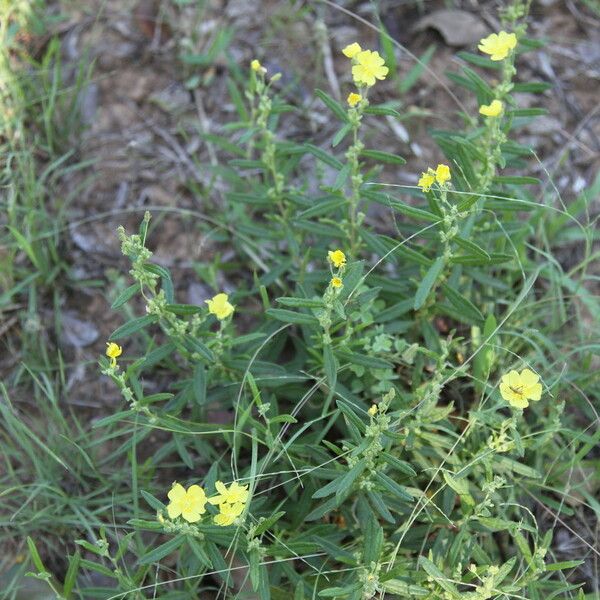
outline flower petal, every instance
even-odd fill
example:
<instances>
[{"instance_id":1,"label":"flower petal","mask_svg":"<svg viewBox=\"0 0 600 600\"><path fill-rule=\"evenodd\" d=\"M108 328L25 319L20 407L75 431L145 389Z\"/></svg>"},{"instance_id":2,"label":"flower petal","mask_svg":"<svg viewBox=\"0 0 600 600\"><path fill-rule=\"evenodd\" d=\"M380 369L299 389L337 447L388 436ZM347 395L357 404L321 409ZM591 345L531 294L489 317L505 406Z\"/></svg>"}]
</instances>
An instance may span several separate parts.
<instances>
[{"instance_id":1,"label":"flower petal","mask_svg":"<svg viewBox=\"0 0 600 600\"><path fill-rule=\"evenodd\" d=\"M540 401L542 392L542 387L541 383L537 383L531 386L527 386L525 389L524 394L528 399L535 401Z\"/></svg>"},{"instance_id":2,"label":"flower petal","mask_svg":"<svg viewBox=\"0 0 600 600\"><path fill-rule=\"evenodd\" d=\"M522 370L520 375L522 384L526 387L530 387L533 386L539 382L539 376L528 368Z\"/></svg>"},{"instance_id":3,"label":"flower petal","mask_svg":"<svg viewBox=\"0 0 600 600\"><path fill-rule=\"evenodd\" d=\"M167 512L170 519L174 519L178 517L182 513L181 509L181 505L180 502L171 502L167 507Z\"/></svg>"},{"instance_id":4,"label":"flower petal","mask_svg":"<svg viewBox=\"0 0 600 600\"><path fill-rule=\"evenodd\" d=\"M185 497L186 493L185 489L182 485L178 483L174 483L171 489L168 493L167 496L171 501L175 501L180 500Z\"/></svg>"},{"instance_id":5,"label":"flower petal","mask_svg":"<svg viewBox=\"0 0 600 600\"><path fill-rule=\"evenodd\" d=\"M200 516L201 513L195 507L193 508L187 508L186 510L182 511L182 517L187 521L192 523L195 522L199 521L201 517Z\"/></svg>"}]
</instances>

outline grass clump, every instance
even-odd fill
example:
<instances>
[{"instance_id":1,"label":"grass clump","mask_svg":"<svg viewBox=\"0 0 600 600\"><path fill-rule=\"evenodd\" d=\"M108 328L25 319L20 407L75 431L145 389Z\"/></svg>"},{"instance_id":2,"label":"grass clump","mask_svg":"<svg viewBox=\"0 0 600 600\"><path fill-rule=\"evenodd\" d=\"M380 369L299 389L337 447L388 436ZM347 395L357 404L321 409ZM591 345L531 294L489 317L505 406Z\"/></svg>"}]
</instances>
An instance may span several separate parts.
<instances>
[{"instance_id":1,"label":"grass clump","mask_svg":"<svg viewBox=\"0 0 600 600\"><path fill-rule=\"evenodd\" d=\"M518 142L518 128L540 111L518 108L515 91L543 92L543 84L518 80L517 54L534 50L538 43L526 37L527 2L516 1L502 12L502 29L481 41L481 54L461 53L466 65L450 79L478 97L478 113L460 113L461 128L432 133L446 161L424 168L413 186L385 185L382 174L405 163L400 155L368 147L370 121L383 117L400 118L397 109L373 102L373 93L390 72L378 52L353 43L343 50L353 82L344 105L319 89L317 96L340 126L327 150L309 141L282 139L279 124L293 108L275 92L280 77L255 60L231 79L229 87L239 120L226 126L231 135L210 140L233 156L226 163L207 165L226 190L218 209L197 226L233 252L231 262L212 265L236 273L236 289L215 289L203 305L179 303L172 273L152 258L152 215L147 211L137 231L117 230L123 255L129 258L131 283L111 304L127 318L109 339L99 369L120 391L123 406L73 435L50 389L40 379L51 421L65 423L55 436L68 439L74 450L62 456L43 446L54 460L41 463L35 454L41 443L19 419L6 391L1 406L9 445L20 439L26 458L15 452L6 454L7 481L20 482L18 503L37 523L20 522L19 535L26 536L35 574L61 598L349 598L487 599L492 598L585 598L580 584L569 575L596 548L580 534L586 553L565 562L554 557L553 526L543 519L545 510L562 520L572 514L571 499L597 516L597 503L578 474L598 439L598 391L593 360L597 345L598 299L586 290L593 253L591 225L577 221L590 199L588 192L571 207L557 207L554 197L535 198L538 179L525 174L533 152ZM567 270L552 253L566 228L587 248L584 261ZM60 577L51 574L39 549L45 528L62 537L63 548L49 547L67 558ZM367 215L377 205L387 212L387 227L374 227ZM148 385L150 374L160 373L161 390ZM59 480L64 469L73 477L68 486ZM40 463L54 468L29 475ZM577 421L582 414L591 424L583 430ZM31 493L22 497L28 477Z\"/></svg>"}]
</instances>

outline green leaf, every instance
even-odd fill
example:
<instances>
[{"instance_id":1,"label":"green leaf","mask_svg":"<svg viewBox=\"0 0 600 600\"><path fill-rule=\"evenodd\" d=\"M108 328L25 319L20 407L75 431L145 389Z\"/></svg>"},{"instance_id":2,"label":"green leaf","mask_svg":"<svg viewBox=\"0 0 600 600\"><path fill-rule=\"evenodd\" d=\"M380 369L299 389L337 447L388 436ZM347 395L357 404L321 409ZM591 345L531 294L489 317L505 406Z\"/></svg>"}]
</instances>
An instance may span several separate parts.
<instances>
[{"instance_id":1,"label":"green leaf","mask_svg":"<svg viewBox=\"0 0 600 600\"><path fill-rule=\"evenodd\" d=\"M379 493L374 491L368 491L367 495L371 504L378 513L387 521L391 523L395 523L395 520L392 514L389 510L385 502Z\"/></svg>"},{"instance_id":2,"label":"green leaf","mask_svg":"<svg viewBox=\"0 0 600 600\"><path fill-rule=\"evenodd\" d=\"M336 147L346 136L346 135L352 131L352 124L346 124L335 134L332 140L332 147Z\"/></svg>"},{"instance_id":3,"label":"green leaf","mask_svg":"<svg viewBox=\"0 0 600 600\"><path fill-rule=\"evenodd\" d=\"M384 590L392 594L396 594L404 598L415 596L420 597L429 596L430 591L419 586L410 584L398 579L390 579L382 583Z\"/></svg>"},{"instance_id":4,"label":"green leaf","mask_svg":"<svg viewBox=\"0 0 600 600\"><path fill-rule=\"evenodd\" d=\"M341 198L337 197L331 198L326 196L323 198L318 198L314 201L314 205L307 209L297 214L297 218L302 219L307 219L319 216L326 215L347 204L346 198Z\"/></svg>"},{"instance_id":5,"label":"green leaf","mask_svg":"<svg viewBox=\"0 0 600 600\"><path fill-rule=\"evenodd\" d=\"M455 308L467 318L471 320L480 322L484 320L483 314L481 312L464 294L462 294L447 284L443 284L442 287L445 295Z\"/></svg>"},{"instance_id":6,"label":"green leaf","mask_svg":"<svg viewBox=\"0 0 600 600\"><path fill-rule=\"evenodd\" d=\"M322 149L312 144L308 143L303 146L314 156L314 157L336 170L341 170L344 165L337 159L326 152Z\"/></svg>"},{"instance_id":7,"label":"green leaf","mask_svg":"<svg viewBox=\"0 0 600 600\"><path fill-rule=\"evenodd\" d=\"M140 519L131 519L127 521L127 524L136 529L146 530L153 531L159 531L163 529L163 525L156 521L151 521Z\"/></svg>"},{"instance_id":8,"label":"green leaf","mask_svg":"<svg viewBox=\"0 0 600 600\"><path fill-rule=\"evenodd\" d=\"M204 307L199 306L195 305L185 304L167 304L165 307L166 310L172 313L180 316L184 316L193 315L198 313L204 310Z\"/></svg>"},{"instance_id":9,"label":"green leaf","mask_svg":"<svg viewBox=\"0 0 600 600\"><path fill-rule=\"evenodd\" d=\"M272 308L265 311L267 315L275 319L283 322L304 325L310 325L315 326L320 324L316 317L304 313L296 312L284 309L278 309Z\"/></svg>"},{"instance_id":10,"label":"green leaf","mask_svg":"<svg viewBox=\"0 0 600 600\"><path fill-rule=\"evenodd\" d=\"M318 597L329 598L343 598L348 596L357 590L357 586L351 586L341 587L333 587L322 590L318 593Z\"/></svg>"},{"instance_id":11,"label":"green leaf","mask_svg":"<svg viewBox=\"0 0 600 600\"><path fill-rule=\"evenodd\" d=\"M336 355L340 360L367 367L367 368L380 369L389 369L393 368L393 365L387 361L376 357L355 353L353 353L348 351L336 350Z\"/></svg>"},{"instance_id":12,"label":"green leaf","mask_svg":"<svg viewBox=\"0 0 600 600\"><path fill-rule=\"evenodd\" d=\"M343 476L341 476L331 481L314 492L311 497L314 499L324 498L337 492L337 490L341 482Z\"/></svg>"},{"instance_id":13,"label":"green leaf","mask_svg":"<svg viewBox=\"0 0 600 600\"><path fill-rule=\"evenodd\" d=\"M369 114L383 116L390 116L394 117L399 118L401 117L400 113L395 109L391 107L383 105L371 105L365 108L363 111L365 114Z\"/></svg>"},{"instance_id":14,"label":"green leaf","mask_svg":"<svg viewBox=\"0 0 600 600\"><path fill-rule=\"evenodd\" d=\"M380 556L383 546L384 537L382 528L372 514L369 514L368 517L363 525L364 529L363 544L363 559L365 564L375 563L379 561Z\"/></svg>"},{"instance_id":15,"label":"green leaf","mask_svg":"<svg viewBox=\"0 0 600 600\"><path fill-rule=\"evenodd\" d=\"M405 94L415 85L422 75L434 53L436 48L435 44L431 44L418 59L415 64L400 80L399 89L400 94Z\"/></svg>"},{"instance_id":16,"label":"green leaf","mask_svg":"<svg viewBox=\"0 0 600 600\"><path fill-rule=\"evenodd\" d=\"M395 154L377 150L371 149L363 149L360 156L372 159L376 161L391 164L402 165L406 163L405 159Z\"/></svg>"},{"instance_id":17,"label":"green leaf","mask_svg":"<svg viewBox=\"0 0 600 600\"><path fill-rule=\"evenodd\" d=\"M146 501L154 510L158 511L162 511L166 508L164 504L151 494L145 490L141 490L140 492L142 496Z\"/></svg>"},{"instance_id":18,"label":"green leaf","mask_svg":"<svg viewBox=\"0 0 600 600\"><path fill-rule=\"evenodd\" d=\"M492 61L491 59L465 51L461 51L457 53L457 56L470 63L483 68L500 69L504 64L500 61Z\"/></svg>"},{"instance_id":19,"label":"green leaf","mask_svg":"<svg viewBox=\"0 0 600 600\"><path fill-rule=\"evenodd\" d=\"M75 554L69 557L69 564L67 572L65 576L63 590L65 598L70 598L74 586L76 582L80 564L81 556L78 549Z\"/></svg>"},{"instance_id":20,"label":"green leaf","mask_svg":"<svg viewBox=\"0 0 600 600\"><path fill-rule=\"evenodd\" d=\"M458 591L452 582L440 571L436 565L424 556L422 554L418 559L419 563L427 573L435 582L438 585L452 597L456 600L462 600L463 596Z\"/></svg>"},{"instance_id":21,"label":"green leaf","mask_svg":"<svg viewBox=\"0 0 600 600\"><path fill-rule=\"evenodd\" d=\"M121 339L127 337L151 324L155 323L157 319L155 315L146 315L129 321L115 330L109 338L110 341Z\"/></svg>"},{"instance_id":22,"label":"green leaf","mask_svg":"<svg viewBox=\"0 0 600 600\"><path fill-rule=\"evenodd\" d=\"M293 307L298 308L298 307L315 308L324 308L325 304L322 298L314 299L305 298L287 297L279 297L275 301L285 306Z\"/></svg>"},{"instance_id":23,"label":"green leaf","mask_svg":"<svg viewBox=\"0 0 600 600\"><path fill-rule=\"evenodd\" d=\"M338 364L331 347L331 343L325 343L323 346L323 358L324 368L325 374L327 378L327 382L331 390L334 390L336 385L337 379Z\"/></svg>"},{"instance_id":24,"label":"green leaf","mask_svg":"<svg viewBox=\"0 0 600 600\"><path fill-rule=\"evenodd\" d=\"M524 82L522 83L515 83L513 87L513 92L518 92L539 93L543 92L547 90L552 89L553 84L545 82Z\"/></svg>"},{"instance_id":25,"label":"green leaf","mask_svg":"<svg viewBox=\"0 0 600 600\"><path fill-rule=\"evenodd\" d=\"M414 300L413 308L416 310L420 309L428 298L429 294L436 282L439 276L443 270L447 260L442 256L437 258L428 270L418 287Z\"/></svg>"},{"instance_id":26,"label":"green leaf","mask_svg":"<svg viewBox=\"0 0 600 600\"><path fill-rule=\"evenodd\" d=\"M393 496L395 496L404 501L411 502L413 499L412 495L407 491L405 487L400 485L384 473L380 472L376 474L376 478L382 486L388 490Z\"/></svg>"},{"instance_id":27,"label":"green leaf","mask_svg":"<svg viewBox=\"0 0 600 600\"><path fill-rule=\"evenodd\" d=\"M470 266L475 266L495 264L499 264L511 261L514 259L513 255L502 253L490 253L488 260L484 259L479 256L471 255L455 255L450 258L450 262L453 264L460 264Z\"/></svg>"},{"instance_id":28,"label":"green leaf","mask_svg":"<svg viewBox=\"0 0 600 600\"><path fill-rule=\"evenodd\" d=\"M140 291L140 287L139 282L130 286L121 292L111 305L111 309L116 309L120 307Z\"/></svg>"},{"instance_id":29,"label":"green leaf","mask_svg":"<svg viewBox=\"0 0 600 600\"><path fill-rule=\"evenodd\" d=\"M341 478L335 493L337 502L341 502L354 483L366 468L366 464L365 459L361 459L348 471Z\"/></svg>"},{"instance_id":30,"label":"green leaf","mask_svg":"<svg viewBox=\"0 0 600 600\"><path fill-rule=\"evenodd\" d=\"M493 183L498 184L525 185L537 185L541 183L541 182L538 178L526 176L495 176L493 179Z\"/></svg>"},{"instance_id":31,"label":"green leaf","mask_svg":"<svg viewBox=\"0 0 600 600\"><path fill-rule=\"evenodd\" d=\"M487 260L491 259L489 253L478 245L470 240L463 238L460 236L456 236L452 239L459 247Z\"/></svg>"},{"instance_id":32,"label":"green leaf","mask_svg":"<svg viewBox=\"0 0 600 600\"><path fill-rule=\"evenodd\" d=\"M347 123L349 122L349 120L347 112L340 103L335 100L325 92L319 89L315 89L315 94L342 122Z\"/></svg>"},{"instance_id":33,"label":"green leaf","mask_svg":"<svg viewBox=\"0 0 600 600\"><path fill-rule=\"evenodd\" d=\"M154 563L160 560L173 552L182 545L186 538L184 535L179 535L154 549L140 558L139 563L142 565Z\"/></svg>"},{"instance_id":34,"label":"green leaf","mask_svg":"<svg viewBox=\"0 0 600 600\"><path fill-rule=\"evenodd\" d=\"M548 114L548 110L541 108L523 108L517 109L507 111L507 115L514 117L530 117L543 116Z\"/></svg>"},{"instance_id":35,"label":"green leaf","mask_svg":"<svg viewBox=\"0 0 600 600\"><path fill-rule=\"evenodd\" d=\"M205 366L202 364L197 364L194 369L193 384L194 399L199 406L204 405L207 401L206 393L207 387L207 374Z\"/></svg>"},{"instance_id":36,"label":"green leaf","mask_svg":"<svg viewBox=\"0 0 600 600\"><path fill-rule=\"evenodd\" d=\"M401 460L387 452L383 452L382 456L387 463L393 468L400 472L413 477L417 475L416 471L413 468L408 462Z\"/></svg>"},{"instance_id":37,"label":"green leaf","mask_svg":"<svg viewBox=\"0 0 600 600\"><path fill-rule=\"evenodd\" d=\"M261 535L273 526L285 513L285 511L279 511L259 522L254 531L255 536Z\"/></svg>"},{"instance_id":38,"label":"green leaf","mask_svg":"<svg viewBox=\"0 0 600 600\"><path fill-rule=\"evenodd\" d=\"M214 354L205 344L195 337L187 333L184 337L184 341L186 346L189 351L193 353L197 353L209 362L214 362L215 358Z\"/></svg>"}]
</instances>

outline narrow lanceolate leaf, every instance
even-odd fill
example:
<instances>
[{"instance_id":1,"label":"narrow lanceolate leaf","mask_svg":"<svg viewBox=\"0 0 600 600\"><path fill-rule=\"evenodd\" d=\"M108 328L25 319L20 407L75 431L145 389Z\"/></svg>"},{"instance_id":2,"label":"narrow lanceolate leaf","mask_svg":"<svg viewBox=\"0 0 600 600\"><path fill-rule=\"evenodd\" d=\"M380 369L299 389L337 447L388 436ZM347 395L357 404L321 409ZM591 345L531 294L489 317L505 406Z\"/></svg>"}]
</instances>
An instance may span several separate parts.
<instances>
[{"instance_id":1,"label":"narrow lanceolate leaf","mask_svg":"<svg viewBox=\"0 0 600 600\"><path fill-rule=\"evenodd\" d=\"M335 100L325 92L319 89L315 89L315 93L319 98L340 120L344 122L348 122L348 116L347 112L340 103Z\"/></svg>"},{"instance_id":2,"label":"narrow lanceolate leaf","mask_svg":"<svg viewBox=\"0 0 600 600\"><path fill-rule=\"evenodd\" d=\"M439 256L429 268L421 283L420 283L415 296L413 308L416 310L420 309L428 298L430 292L434 286L445 265L445 258Z\"/></svg>"},{"instance_id":3,"label":"narrow lanceolate leaf","mask_svg":"<svg viewBox=\"0 0 600 600\"><path fill-rule=\"evenodd\" d=\"M338 502L342 500L349 491L354 483L362 473L366 467L365 460L363 459L357 462L341 479L336 491L336 498Z\"/></svg>"},{"instance_id":4,"label":"narrow lanceolate leaf","mask_svg":"<svg viewBox=\"0 0 600 600\"><path fill-rule=\"evenodd\" d=\"M346 351L336 351L337 356L340 360L363 366L368 368L381 369L388 369L394 366L389 362L380 358Z\"/></svg>"},{"instance_id":5,"label":"narrow lanceolate leaf","mask_svg":"<svg viewBox=\"0 0 600 600\"><path fill-rule=\"evenodd\" d=\"M324 369L328 384L331 390L335 389L337 378L337 373L338 367L337 362L330 344L326 343L323 347L323 357Z\"/></svg>"},{"instance_id":6,"label":"narrow lanceolate leaf","mask_svg":"<svg viewBox=\"0 0 600 600\"><path fill-rule=\"evenodd\" d=\"M198 339L189 334L184 336L185 344L189 351L196 353L208 361L211 362L215 360L215 357L212 351L202 342Z\"/></svg>"},{"instance_id":7,"label":"narrow lanceolate leaf","mask_svg":"<svg viewBox=\"0 0 600 600\"><path fill-rule=\"evenodd\" d=\"M412 495L407 491L405 487L400 485L384 473L378 473L376 477L380 484L386 489L393 495L405 501L412 501L413 499Z\"/></svg>"},{"instance_id":8,"label":"narrow lanceolate leaf","mask_svg":"<svg viewBox=\"0 0 600 600\"><path fill-rule=\"evenodd\" d=\"M178 535L178 536L164 543L143 556L139 561L140 564L149 564L160 560L173 552L182 545L186 538L186 535Z\"/></svg>"},{"instance_id":9,"label":"narrow lanceolate leaf","mask_svg":"<svg viewBox=\"0 0 600 600\"><path fill-rule=\"evenodd\" d=\"M324 308L324 302L321 298L313 299L306 298L286 297L280 297L275 300L284 306L295 307L318 308Z\"/></svg>"},{"instance_id":10,"label":"narrow lanceolate leaf","mask_svg":"<svg viewBox=\"0 0 600 600\"><path fill-rule=\"evenodd\" d=\"M280 321L296 324L307 325L319 325L319 322L317 318L311 315L306 314L283 309L273 309L267 309L266 314Z\"/></svg>"},{"instance_id":11,"label":"narrow lanceolate leaf","mask_svg":"<svg viewBox=\"0 0 600 600\"><path fill-rule=\"evenodd\" d=\"M111 305L111 309L116 309L124 304L135 295L140 291L140 285L137 283L130 286L121 292Z\"/></svg>"},{"instance_id":12,"label":"narrow lanceolate leaf","mask_svg":"<svg viewBox=\"0 0 600 600\"><path fill-rule=\"evenodd\" d=\"M459 292L446 284L443 284L442 288L446 296L454 307L468 318L477 321L483 321L484 317L478 308L467 298Z\"/></svg>"},{"instance_id":13,"label":"narrow lanceolate leaf","mask_svg":"<svg viewBox=\"0 0 600 600\"><path fill-rule=\"evenodd\" d=\"M493 178L493 182L497 184L527 185L536 185L542 183L538 178L526 176L497 176Z\"/></svg>"},{"instance_id":14,"label":"narrow lanceolate leaf","mask_svg":"<svg viewBox=\"0 0 600 600\"><path fill-rule=\"evenodd\" d=\"M513 260L513 255L504 253L490 253L488 260L477 255L456 255L451 257L450 260L451 264L460 264L470 266L477 266L484 265L499 264Z\"/></svg>"},{"instance_id":15,"label":"narrow lanceolate leaf","mask_svg":"<svg viewBox=\"0 0 600 600\"><path fill-rule=\"evenodd\" d=\"M459 236L454 236L453 240L458 246L474 255L479 256L489 261L490 256L488 252L477 244L468 239L463 238Z\"/></svg>"},{"instance_id":16,"label":"narrow lanceolate leaf","mask_svg":"<svg viewBox=\"0 0 600 600\"><path fill-rule=\"evenodd\" d=\"M126 323L113 332L109 339L110 341L125 338L138 331L157 321L156 315L147 315L142 317L136 318Z\"/></svg>"},{"instance_id":17,"label":"narrow lanceolate leaf","mask_svg":"<svg viewBox=\"0 0 600 600\"><path fill-rule=\"evenodd\" d=\"M436 565L424 556L419 556L418 561L420 565L435 582L439 586L450 595L450 597L456 600L461 600L463 596L459 592L452 582L442 573Z\"/></svg>"},{"instance_id":18,"label":"narrow lanceolate leaf","mask_svg":"<svg viewBox=\"0 0 600 600\"><path fill-rule=\"evenodd\" d=\"M274 525L285 513L285 511L280 511L263 520L259 522L255 529L255 536L261 535Z\"/></svg>"},{"instance_id":19,"label":"narrow lanceolate leaf","mask_svg":"<svg viewBox=\"0 0 600 600\"><path fill-rule=\"evenodd\" d=\"M382 162L391 164L402 165L406 163L406 160L400 156L390 153L382 151L370 149L366 149L361 151L361 157L364 157L372 159L378 162Z\"/></svg>"},{"instance_id":20,"label":"narrow lanceolate leaf","mask_svg":"<svg viewBox=\"0 0 600 600\"><path fill-rule=\"evenodd\" d=\"M344 165L337 159L326 152L322 149L312 144L305 144L305 148L316 158L322 162L333 168L337 170L341 170Z\"/></svg>"}]
</instances>

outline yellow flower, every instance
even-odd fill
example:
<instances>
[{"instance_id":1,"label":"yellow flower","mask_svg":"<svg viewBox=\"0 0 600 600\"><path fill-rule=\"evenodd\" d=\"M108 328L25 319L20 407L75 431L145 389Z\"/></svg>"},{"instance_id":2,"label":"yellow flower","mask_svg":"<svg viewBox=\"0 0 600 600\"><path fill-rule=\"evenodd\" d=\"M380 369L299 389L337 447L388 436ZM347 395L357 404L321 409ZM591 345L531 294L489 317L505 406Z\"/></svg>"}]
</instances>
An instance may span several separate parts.
<instances>
[{"instance_id":1,"label":"yellow flower","mask_svg":"<svg viewBox=\"0 0 600 600\"><path fill-rule=\"evenodd\" d=\"M243 486L235 482L231 483L228 490L226 485L220 481L215 482L215 488L220 494L208 499L208 502L213 505L236 504L244 504L248 499L249 494L248 490L248 486Z\"/></svg>"},{"instance_id":2,"label":"yellow flower","mask_svg":"<svg viewBox=\"0 0 600 600\"><path fill-rule=\"evenodd\" d=\"M374 417L378 411L378 406L375 404L374 404L367 410L368 414L372 417Z\"/></svg>"},{"instance_id":3,"label":"yellow flower","mask_svg":"<svg viewBox=\"0 0 600 600\"><path fill-rule=\"evenodd\" d=\"M490 59L494 61L504 60L517 45L517 39L514 33L508 33L504 31L500 31L498 34L494 33L485 38L481 39L478 48L481 52L490 55Z\"/></svg>"},{"instance_id":4,"label":"yellow flower","mask_svg":"<svg viewBox=\"0 0 600 600\"><path fill-rule=\"evenodd\" d=\"M264 66L263 68L262 64L257 59L253 59L255 60L252 60L250 65L252 70L257 73L264 74L268 71L267 70Z\"/></svg>"},{"instance_id":5,"label":"yellow flower","mask_svg":"<svg viewBox=\"0 0 600 600\"><path fill-rule=\"evenodd\" d=\"M122 354L122 347L117 344L113 342L107 343L106 356L110 358L110 364L112 368L116 367L117 363L116 359Z\"/></svg>"},{"instance_id":6,"label":"yellow flower","mask_svg":"<svg viewBox=\"0 0 600 600\"><path fill-rule=\"evenodd\" d=\"M523 369L520 374L515 370L511 370L501 378L500 388L500 392L503 398L513 406L517 408L525 408L529 406L529 400L536 401L540 400L542 391L542 386L539 382L539 376L529 369Z\"/></svg>"},{"instance_id":7,"label":"yellow flower","mask_svg":"<svg viewBox=\"0 0 600 600\"><path fill-rule=\"evenodd\" d=\"M423 172L421 177L418 181L417 185L421 188L424 193L430 191L431 187L435 181L435 173L430 167L427 172Z\"/></svg>"},{"instance_id":8,"label":"yellow flower","mask_svg":"<svg viewBox=\"0 0 600 600\"><path fill-rule=\"evenodd\" d=\"M352 68L352 73L355 83L359 85L371 86L375 84L376 80L384 80L390 70L384 64L384 60L377 51L365 50L358 53L355 57L356 63Z\"/></svg>"},{"instance_id":9,"label":"yellow flower","mask_svg":"<svg viewBox=\"0 0 600 600\"><path fill-rule=\"evenodd\" d=\"M178 483L175 483L168 493L168 497L170 502L167 508L167 512L170 519L173 519L181 515L188 522L196 522L200 520L200 515L206 512L205 507L207 500L204 490L199 485L191 485L186 492L184 487Z\"/></svg>"},{"instance_id":10,"label":"yellow flower","mask_svg":"<svg viewBox=\"0 0 600 600\"><path fill-rule=\"evenodd\" d=\"M342 287L343 285L342 279L338 277L333 277L330 282L330 284L332 287L337 289Z\"/></svg>"},{"instance_id":11,"label":"yellow flower","mask_svg":"<svg viewBox=\"0 0 600 600\"><path fill-rule=\"evenodd\" d=\"M481 105L479 109L479 113L485 116L490 117L496 117L500 115L503 109L503 103L499 100L495 99L488 105Z\"/></svg>"},{"instance_id":12,"label":"yellow flower","mask_svg":"<svg viewBox=\"0 0 600 600\"><path fill-rule=\"evenodd\" d=\"M214 522L218 525L223 526L227 526L233 524L238 516L243 512L244 508L244 504L240 503L234 504L222 504L220 507L220 511L214 518Z\"/></svg>"},{"instance_id":13,"label":"yellow flower","mask_svg":"<svg viewBox=\"0 0 600 600\"><path fill-rule=\"evenodd\" d=\"M362 49L360 45L356 42L346 46L342 51L345 56L351 59L353 59L356 55L362 51Z\"/></svg>"},{"instance_id":14,"label":"yellow flower","mask_svg":"<svg viewBox=\"0 0 600 600\"><path fill-rule=\"evenodd\" d=\"M217 317L217 319L222 320L230 316L234 311L234 306L228 302L228 295L224 293L219 293L210 300L205 301L208 305L209 312Z\"/></svg>"},{"instance_id":15,"label":"yellow flower","mask_svg":"<svg viewBox=\"0 0 600 600\"><path fill-rule=\"evenodd\" d=\"M337 250L328 252L328 258L335 268L339 268L346 265L346 259L345 255L341 250L337 249Z\"/></svg>"},{"instance_id":16,"label":"yellow flower","mask_svg":"<svg viewBox=\"0 0 600 600\"><path fill-rule=\"evenodd\" d=\"M435 173L435 178L439 185L443 185L447 181L451 179L450 168L446 165L442 164L438 164Z\"/></svg>"},{"instance_id":17,"label":"yellow flower","mask_svg":"<svg viewBox=\"0 0 600 600\"><path fill-rule=\"evenodd\" d=\"M347 98L347 103L348 103L350 107L354 107L362 100L362 96L360 94L354 93L350 93Z\"/></svg>"}]
</instances>

